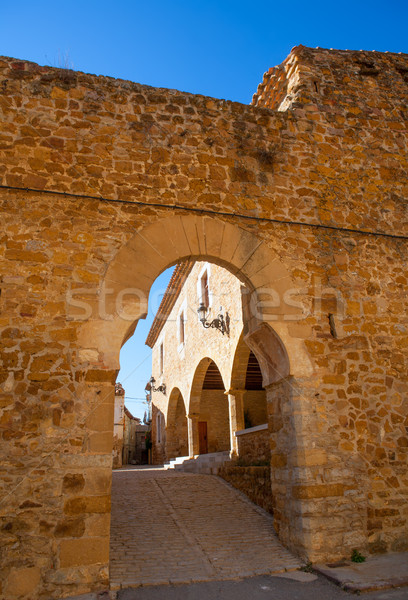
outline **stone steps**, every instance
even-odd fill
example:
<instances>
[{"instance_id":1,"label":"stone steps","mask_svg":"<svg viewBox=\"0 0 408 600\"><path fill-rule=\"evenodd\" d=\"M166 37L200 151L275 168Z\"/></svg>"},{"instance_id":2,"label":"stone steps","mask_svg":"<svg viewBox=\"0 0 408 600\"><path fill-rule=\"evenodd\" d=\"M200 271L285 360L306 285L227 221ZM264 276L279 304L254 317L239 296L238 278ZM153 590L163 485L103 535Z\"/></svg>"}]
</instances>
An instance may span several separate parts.
<instances>
[{"instance_id":1,"label":"stone steps","mask_svg":"<svg viewBox=\"0 0 408 600\"><path fill-rule=\"evenodd\" d=\"M178 457L169 461L164 465L164 470L173 469L177 471L190 473L211 474L217 474L219 468L223 465L231 460L229 451L225 451L223 452L211 453L196 455L193 457Z\"/></svg>"}]
</instances>

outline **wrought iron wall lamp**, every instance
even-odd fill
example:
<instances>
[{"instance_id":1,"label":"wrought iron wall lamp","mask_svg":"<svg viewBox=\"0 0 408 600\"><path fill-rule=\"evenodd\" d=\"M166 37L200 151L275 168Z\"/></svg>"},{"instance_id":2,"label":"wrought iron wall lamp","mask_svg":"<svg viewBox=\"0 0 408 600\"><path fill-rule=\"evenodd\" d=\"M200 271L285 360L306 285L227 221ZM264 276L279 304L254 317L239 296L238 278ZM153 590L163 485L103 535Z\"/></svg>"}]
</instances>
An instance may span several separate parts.
<instances>
[{"instance_id":1,"label":"wrought iron wall lamp","mask_svg":"<svg viewBox=\"0 0 408 600\"><path fill-rule=\"evenodd\" d=\"M220 307L220 312L217 317L210 322L206 319L207 308L204 303L200 303L198 310L199 319L202 324L204 328L214 328L219 330L224 335L225 333L229 334L229 317L227 312L225 319L221 311L223 307Z\"/></svg>"},{"instance_id":2,"label":"wrought iron wall lamp","mask_svg":"<svg viewBox=\"0 0 408 600\"><path fill-rule=\"evenodd\" d=\"M166 384L164 383L160 385L156 388L154 384L156 383L156 379L152 376L147 384L145 389L149 392L151 391L154 392L160 392L166 395Z\"/></svg>"}]
</instances>

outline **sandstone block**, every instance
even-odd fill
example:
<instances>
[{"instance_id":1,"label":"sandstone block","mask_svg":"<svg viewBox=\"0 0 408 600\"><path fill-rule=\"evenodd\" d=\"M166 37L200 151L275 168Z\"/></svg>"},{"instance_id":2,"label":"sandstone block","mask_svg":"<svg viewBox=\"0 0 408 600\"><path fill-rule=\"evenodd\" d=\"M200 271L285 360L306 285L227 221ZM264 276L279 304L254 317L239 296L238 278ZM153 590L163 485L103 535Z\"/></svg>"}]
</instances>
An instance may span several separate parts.
<instances>
[{"instance_id":1,"label":"sandstone block","mask_svg":"<svg viewBox=\"0 0 408 600\"><path fill-rule=\"evenodd\" d=\"M85 479L83 473L68 473L63 477L62 492L65 493L75 493L81 491L84 487L85 483Z\"/></svg>"},{"instance_id":2,"label":"sandstone block","mask_svg":"<svg viewBox=\"0 0 408 600\"><path fill-rule=\"evenodd\" d=\"M110 511L110 496L106 495L107 496L93 496L72 498L67 500L64 505L64 513L68 515L72 515L86 513L106 513Z\"/></svg>"},{"instance_id":3,"label":"sandstone block","mask_svg":"<svg viewBox=\"0 0 408 600\"><path fill-rule=\"evenodd\" d=\"M309 485L293 486L293 497L297 499L304 499L323 498L335 496L344 496L344 484L323 484L321 485Z\"/></svg>"},{"instance_id":4,"label":"sandstone block","mask_svg":"<svg viewBox=\"0 0 408 600\"><path fill-rule=\"evenodd\" d=\"M35 597L35 591L39 584L41 579L41 570L37 567L24 567L22 568L12 568L5 588L6 593L10 598L21 597Z\"/></svg>"},{"instance_id":5,"label":"sandstone block","mask_svg":"<svg viewBox=\"0 0 408 600\"><path fill-rule=\"evenodd\" d=\"M91 413L88 417L86 423L87 428L91 431L111 431L113 427L113 414L114 410L113 403L109 402L101 402Z\"/></svg>"},{"instance_id":6,"label":"sandstone block","mask_svg":"<svg viewBox=\"0 0 408 600\"><path fill-rule=\"evenodd\" d=\"M57 538L61 537L65 538L80 537L82 536L85 530L85 522L83 517L79 517L75 518L70 518L59 521L56 526L54 530L54 534Z\"/></svg>"},{"instance_id":7,"label":"sandstone block","mask_svg":"<svg viewBox=\"0 0 408 600\"><path fill-rule=\"evenodd\" d=\"M113 442L113 432L105 432L103 433L93 433L89 435L88 442L88 449L90 452L111 454Z\"/></svg>"},{"instance_id":8,"label":"sandstone block","mask_svg":"<svg viewBox=\"0 0 408 600\"><path fill-rule=\"evenodd\" d=\"M59 549L59 560L61 568L84 565L98 564L107 562L109 558L109 537L97 537L95 538L87 538L68 540L62 540Z\"/></svg>"}]
</instances>

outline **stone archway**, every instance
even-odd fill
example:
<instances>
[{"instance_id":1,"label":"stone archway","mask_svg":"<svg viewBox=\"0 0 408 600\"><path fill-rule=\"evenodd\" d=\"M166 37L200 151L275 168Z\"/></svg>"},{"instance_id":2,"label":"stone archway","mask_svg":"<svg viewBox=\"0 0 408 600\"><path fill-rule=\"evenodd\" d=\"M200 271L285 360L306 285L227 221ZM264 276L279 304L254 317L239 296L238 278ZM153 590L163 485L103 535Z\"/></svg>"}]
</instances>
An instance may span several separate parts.
<instances>
[{"instance_id":1,"label":"stone archway","mask_svg":"<svg viewBox=\"0 0 408 600\"><path fill-rule=\"evenodd\" d=\"M185 403L181 392L178 388L174 388L171 392L169 398L166 425L166 452L167 460L188 455L188 436L187 417Z\"/></svg>"},{"instance_id":2,"label":"stone archway","mask_svg":"<svg viewBox=\"0 0 408 600\"><path fill-rule=\"evenodd\" d=\"M107 269L99 289L98 298L94 300L93 316L84 323L79 334L81 344L85 349L90 344L103 353L106 366L117 369L120 348L133 332L138 320L146 315L150 287L159 274L168 267L186 258L208 260L226 268L243 281L251 292L252 303L256 305L248 325L251 329L260 321L278 316L300 314L300 309L289 305L282 305L271 308L258 301L265 289L273 287L274 293L282 297L293 285L288 271L269 246L256 235L239 226L215 218L185 215L161 219L136 232L125 245L121 247ZM68 307L73 309L72 316L76 318L76 305Z\"/></svg>"},{"instance_id":3,"label":"stone archway","mask_svg":"<svg viewBox=\"0 0 408 600\"><path fill-rule=\"evenodd\" d=\"M289 362L295 366L292 375L311 376L311 369L306 350L299 340L293 340L287 350L270 347L272 339L285 337L290 338L286 317L292 318L302 310L297 306L282 304L272 307L262 301L266 290L274 289L274 294L282 296L294 286L286 268L267 244L257 235L239 226L217 219L204 216L181 215L159 220L136 232L125 245L121 247L107 269L99 290L99 299L95 302L99 309L103 298L103 314L93 309L91 318L82 323L78 338L84 352L95 352L98 357L103 357L103 369L90 364L90 382L88 386L90 395L96 383L102 379L107 384L108 373L116 374L120 347L133 332L138 320L146 315L148 294L152 283L161 272L171 265L185 259L207 260L226 268L240 279L250 291L250 300L246 309L246 343L257 345L256 356L268 374L265 386L271 383L274 362L268 363L268 354L287 357ZM291 497L293 483L288 484L283 495L281 491L277 492L277 501L285 507L281 513L277 511L276 524L283 542L302 551L304 545L303 532L291 522L291 511L286 496ZM202 384L210 359L205 359L199 366L191 391L188 412L189 455L199 454L197 430L199 415L197 408L198 390ZM111 435L109 431L94 431L93 418L88 420L90 441L95 440L95 451L110 453ZM258 334L270 320L280 332L267 335L268 343ZM279 525L279 519L288 524L288 532ZM287 435L296 437L297 431L285 429ZM290 414L291 404L287 403L285 410ZM296 439L291 439L290 443L296 448ZM277 415L273 418L278 422L283 416ZM298 364L296 360L300 355L302 359ZM301 366L297 373L296 364Z\"/></svg>"}]
</instances>

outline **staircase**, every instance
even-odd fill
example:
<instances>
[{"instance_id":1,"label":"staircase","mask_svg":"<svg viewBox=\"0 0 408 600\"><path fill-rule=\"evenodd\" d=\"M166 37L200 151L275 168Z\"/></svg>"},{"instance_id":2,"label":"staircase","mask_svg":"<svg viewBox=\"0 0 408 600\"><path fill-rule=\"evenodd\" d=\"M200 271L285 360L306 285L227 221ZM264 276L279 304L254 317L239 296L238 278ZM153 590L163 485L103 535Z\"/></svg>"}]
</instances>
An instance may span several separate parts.
<instances>
[{"instance_id":1,"label":"staircase","mask_svg":"<svg viewBox=\"0 0 408 600\"><path fill-rule=\"evenodd\" d=\"M169 461L164 464L164 469L172 469L184 472L206 474L217 474L219 468L224 464L230 461L230 451L223 451L225 452L210 453L198 455L191 457L186 456L184 457L178 457Z\"/></svg>"}]
</instances>

